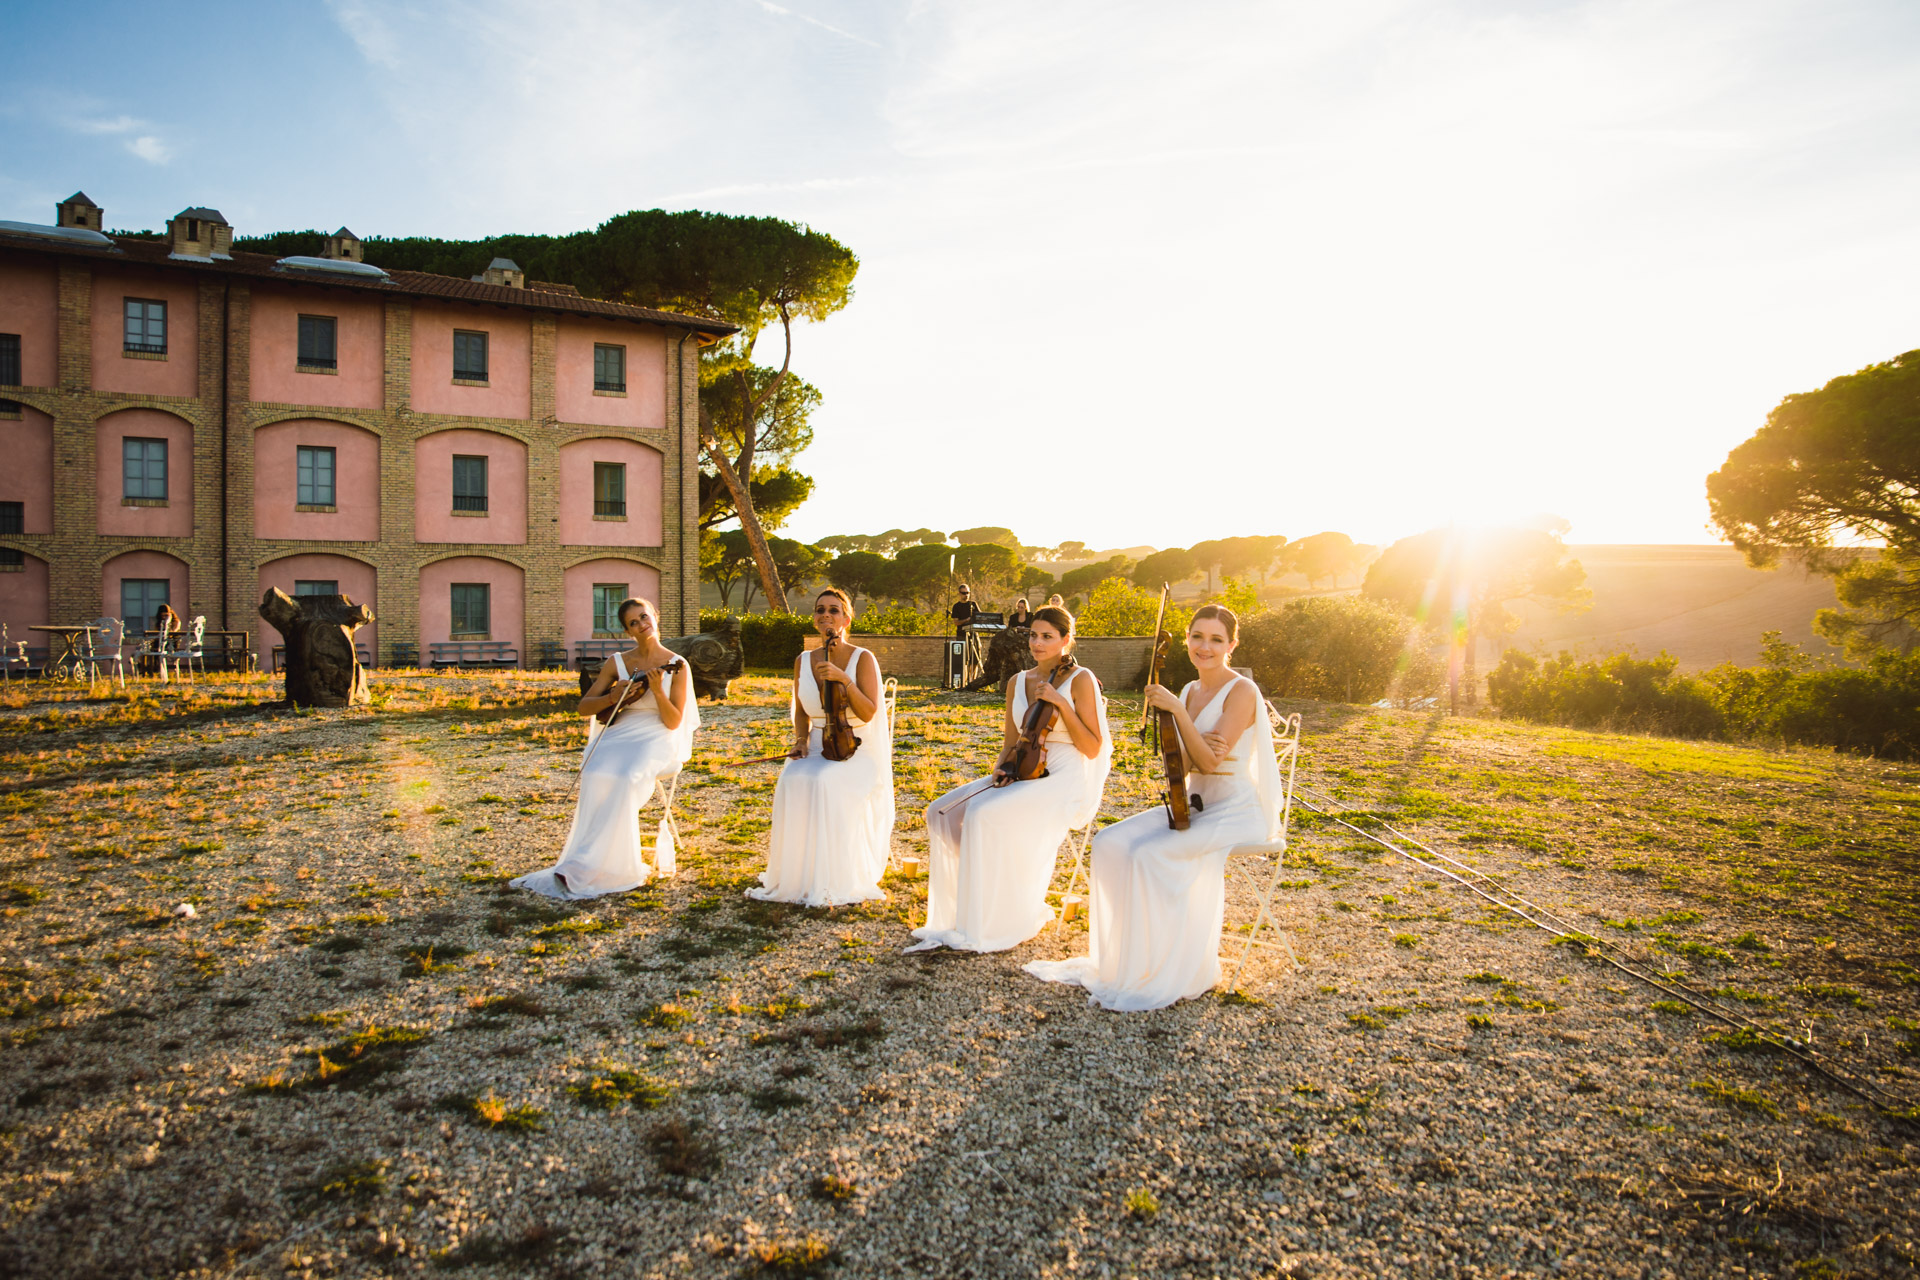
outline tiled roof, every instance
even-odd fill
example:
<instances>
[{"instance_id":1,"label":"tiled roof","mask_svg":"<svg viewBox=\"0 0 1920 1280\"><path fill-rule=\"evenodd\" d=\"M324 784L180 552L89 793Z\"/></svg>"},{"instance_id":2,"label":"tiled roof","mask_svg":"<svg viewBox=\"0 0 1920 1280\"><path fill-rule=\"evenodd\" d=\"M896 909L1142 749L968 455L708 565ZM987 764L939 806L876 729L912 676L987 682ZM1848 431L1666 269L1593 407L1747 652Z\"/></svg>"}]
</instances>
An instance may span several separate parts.
<instances>
[{"instance_id":1,"label":"tiled roof","mask_svg":"<svg viewBox=\"0 0 1920 1280\"><path fill-rule=\"evenodd\" d=\"M535 311L657 324L686 329L716 339L736 333L738 328L724 322L660 310L582 297L572 292L513 288L429 273L391 270L387 280L282 268L274 256L235 251L230 259L207 261L170 260L168 242L115 237L111 245L93 245L0 230L0 249L32 250L61 256L112 260L173 271L289 281L371 293L495 305Z\"/></svg>"}]
</instances>

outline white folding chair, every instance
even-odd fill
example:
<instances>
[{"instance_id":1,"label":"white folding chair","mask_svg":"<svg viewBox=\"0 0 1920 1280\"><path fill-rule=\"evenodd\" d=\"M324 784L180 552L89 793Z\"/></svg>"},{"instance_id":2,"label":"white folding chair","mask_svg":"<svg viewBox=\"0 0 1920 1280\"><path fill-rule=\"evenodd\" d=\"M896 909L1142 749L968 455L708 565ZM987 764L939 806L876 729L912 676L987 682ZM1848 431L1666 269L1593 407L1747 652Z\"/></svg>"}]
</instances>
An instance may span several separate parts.
<instances>
[{"instance_id":1,"label":"white folding chair","mask_svg":"<svg viewBox=\"0 0 1920 1280\"><path fill-rule=\"evenodd\" d=\"M663 814L657 826L653 865L655 878L670 878L677 872L677 853L681 838L674 811L674 802L680 771L676 770L673 774L657 781L655 791L662 801Z\"/></svg>"},{"instance_id":2,"label":"white folding chair","mask_svg":"<svg viewBox=\"0 0 1920 1280\"><path fill-rule=\"evenodd\" d=\"M95 632L89 634L90 654L90 679L94 671L111 666L123 689L126 685L125 670L127 661L124 650L126 628L123 620L103 616L94 621Z\"/></svg>"},{"instance_id":3,"label":"white folding chair","mask_svg":"<svg viewBox=\"0 0 1920 1280\"><path fill-rule=\"evenodd\" d=\"M1269 701L1263 706L1275 731L1275 748L1282 783L1277 837L1269 841L1239 845L1229 851L1226 868L1227 890L1232 891L1236 871L1258 903L1251 925L1236 927L1229 916L1223 923L1222 948L1238 943L1240 950L1222 989L1233 992L1255 947L1282 952L1292 967L1300 966L1287 933L1281 929L1271 910L1283 868L1289 833L1295 774L1300 745L1301 721L1298 714L1282 717Z\"/></svg>"},{"instance_id":4,"label":"white folding chair","mask_svg":"<svg viewBox=\"0 0 1920 1280\"><path fill-rule=\"evenodd\" d=\"M21 667L24 678L29 664L24 642L14 642L9 637L7 624L0 622L0 681L10 682L12 669L17 665Z\"/></svg>"},{"instance_id":5,"label":"white folding chair","mask_svg":"<svg viewBox=\"0 0 1920 1280\"><path fill-rule=\"evenodd\" d=\"M204 615L198 615L192 619L180 649L174 656L176 669L185 671L191 683L192 665L197 660L200 664L201 674L206 675L204 660L204 643L206 620Z\"/></svg>"},{"instance_id":6,"label":"white folding chair","mask_svg":"<svg viewBox=\"0 0 1920 1280\"><path fill-rule=\"evenodd\" d=\"M1093 831L1099 826L1097 809L1095 815L1083 828L1076 831L1070 829L1067 837L1072 846L1073 862L1067 887L1063 891L1054 923L1063 926L1084 908L1085 900L1076 894L1076 888L1088 878L1086 861Z\"/></svg>"}]
</instances>

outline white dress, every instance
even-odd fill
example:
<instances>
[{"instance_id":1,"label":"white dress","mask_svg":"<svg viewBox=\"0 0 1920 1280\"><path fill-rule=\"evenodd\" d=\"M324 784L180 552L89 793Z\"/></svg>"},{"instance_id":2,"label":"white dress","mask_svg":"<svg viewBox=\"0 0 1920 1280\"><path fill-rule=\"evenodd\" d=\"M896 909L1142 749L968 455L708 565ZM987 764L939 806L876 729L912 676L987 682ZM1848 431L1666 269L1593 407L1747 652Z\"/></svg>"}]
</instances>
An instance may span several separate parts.
<instances>
[{"instance_id":1,"label":"white dress","mask_svg":"<svg viewBox=\"0 0 1920 1280\"><path fill-rule=\"evenodd\" d=\"M668 729L663 723L652 690L636 695L608 728L590 716L588 742L579 779L579 791L572 828L555 866L515 879L510 884L555 898L580 899L627 891L645 884L653 874L672 875L673 850L665 819L658 825L656 866L648 866L642 841L639 814L661 782L674 776L691 756L692 740L700 718L691 690L679 729ZM670 695L674 679L687 674L683 665L681 672L657 672L655 676ZM619 680L629 679L623 654L613 655Z\"/></svg>"},{"instance_id":2,"label":"white dress","mask_svg":"<svg viewBox=\"0 0 1920 1280\"><path fill-rule=\"evenodd\" d=\"M1112 750L1105 700L1091 671L1077 666L1061 691L1069 694L1078 679L1093 680L1102 744L1092 759L1075 747L1058 714L1045 739L1047 776L992 788L984 778L947 792L927 809L930 856L927 924L912 931L923 943L981 952L1007 950L1034 936L1053 916L1045 900L1061 843L1070 829L1085 825L1096 812L1110 767ZM1025 674L1017 676L1012 711L1016 727L1024 721L1028 708Z\"/></svg>"},{"instance_id":3,"label":"white dress","mask_svg":"<svg viewBox=\"0 0 1920 1280\"><path fill-rule=\"evenodd\" d=\"M822 728L826 718L810 652L803 654L794 695L810 721L809 755L785 762L775 788L767 867L759 888L745 890L748 897L816 906L839 905L885 897L878 883L888 866L895 813L890 738L884 708L877 708L873 722L848 718L860 745L850 759L830 762L822 753ZM856 647L845 671L856 680L862 660L878 663L868 651Z\"/></svg>"},{"instance_id":4,"label":"white dress","mask_svg":"<svg viewBox=\"0 0 1920 1280\"><path fill-rule=\"evenodd\" d=\"M1164 807L1137 814L1099 832L1091 845L1090 955L1064 961L1030 961L1025 970L1042 980L1083 985L1094 1002L1116 1012L1158 1009L1210 990L1221 977L1218 954L1224 909L1224 873L1228 852L1236 845L1269 840L1278 828L1279 777L1270 722L1257 710L1253 723L1233 746L1218 774L1188 776L1205 807L1192 813L1187 831L1170 829ZM1197 730L1208 733L1219 723L1230 691L1245 677L1228 681L1193 718Z\"/></svg>"}]
</instances>

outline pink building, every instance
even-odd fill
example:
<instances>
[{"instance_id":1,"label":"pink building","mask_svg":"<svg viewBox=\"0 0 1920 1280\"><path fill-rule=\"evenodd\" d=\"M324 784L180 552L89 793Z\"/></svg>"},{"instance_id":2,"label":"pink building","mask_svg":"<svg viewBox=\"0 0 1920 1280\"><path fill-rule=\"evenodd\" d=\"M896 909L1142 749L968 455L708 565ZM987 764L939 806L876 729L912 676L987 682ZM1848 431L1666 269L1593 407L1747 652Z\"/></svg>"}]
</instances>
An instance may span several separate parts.
<instances>
[{"instance_id":1,"label":"pink building","mask_svg":"<svg viewBox=\"0 0 1920 1280\"><path fill-rule=\"evenodd\" d=\"M217 631L245 631L263 663L279 640L256 614L263 591L339 592L372 607L378 621L356 638L376 661L539 663L613 630L608 611L629 593L656 600L669 633L697 630L697 351L734 330L715 321L582 297L569 286L534 282L503 258L468 280L367 265L359 241L344 228L302 257L234 252L232 230L215 209L187 208L156 239L105 235L100 208L76 193L48 226L0 222L0 442L11 465L0 469L0 620L17 640L29 624L149 617L161 602Z\"/></svg>"}]
</instances>

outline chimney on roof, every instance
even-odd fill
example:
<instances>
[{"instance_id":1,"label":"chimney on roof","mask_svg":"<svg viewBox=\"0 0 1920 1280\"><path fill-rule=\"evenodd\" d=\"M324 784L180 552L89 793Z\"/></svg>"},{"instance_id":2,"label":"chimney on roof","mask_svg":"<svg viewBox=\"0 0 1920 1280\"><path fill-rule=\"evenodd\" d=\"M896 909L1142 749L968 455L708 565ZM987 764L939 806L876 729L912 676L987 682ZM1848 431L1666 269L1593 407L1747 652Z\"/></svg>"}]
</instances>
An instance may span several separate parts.
<instances>
[{"instance_id":1,"label":"chimney on roof","mask_svg":"<svg viewBox=\"0 0 1920 1280\"><path fill-rule=\"evenodd\" d=\"M77 193L57 205L57 226L86 229L103 233L103 210L92 202L83 191Z\"/></svg>"},{"instance_id":2,"label":"chimney on roof","mask_svg":"<svg viewBox=\"0 0 1920 1280\"><path fill-rule=\"evenodd\" d=\"M480 276L471 277L474 281L523 290L526 286L524 273L513 260L497 256Z\"/></svg>"},{"instance_id":3,"label":"chimney on roof","mask_svg":"<svg viewBox=\"0 0 1920 1280\"><path fill-rule=\"evenodd\" d=\"M167 225L171 259L192 261L227 260L231 255L232 228L217 210L201 207L191 207L176 215Z\"/></svg>"},{"instance_id":4,"label":"chimney on roof","mask_svg":"<svg viewBox=\"0 0 1920 1280\"><path fill-rule=\"evenodd\" d=\"M360 262L364 262L362 242L350 230L343 226L324 240L320 256L329 260Z\"/></svg>"}]
</instances>

